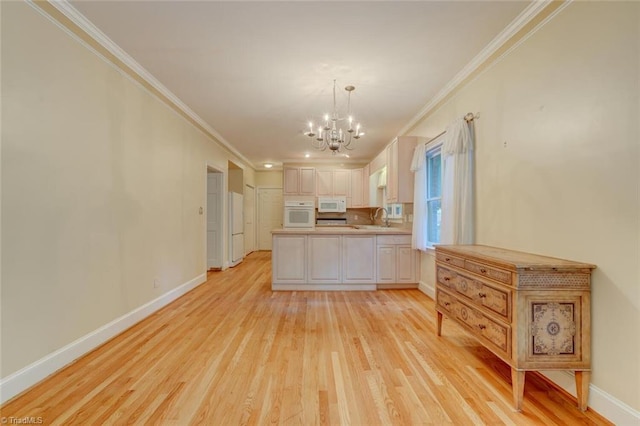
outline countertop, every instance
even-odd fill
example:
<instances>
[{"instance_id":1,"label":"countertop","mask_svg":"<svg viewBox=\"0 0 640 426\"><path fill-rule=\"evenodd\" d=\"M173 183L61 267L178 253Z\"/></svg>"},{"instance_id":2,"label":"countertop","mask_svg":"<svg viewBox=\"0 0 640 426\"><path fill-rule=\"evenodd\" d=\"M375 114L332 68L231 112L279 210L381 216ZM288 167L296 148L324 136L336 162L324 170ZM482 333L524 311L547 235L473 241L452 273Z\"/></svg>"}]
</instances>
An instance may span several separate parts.
<instances>
[{"instance_id":1,"label":"countertop","mask_svg":"<svg viewBox=\"0 0 640 426\"><path fill-rule=\"evenodd\" d=\"M314 228L285 228L271 230L272 234L354 234L370 234L374 235L378 234L411 235L412 233L411 229L392 227L386 227L367 225L331 225L329 226L317 226Z\"/></svg>"}]
</instances>

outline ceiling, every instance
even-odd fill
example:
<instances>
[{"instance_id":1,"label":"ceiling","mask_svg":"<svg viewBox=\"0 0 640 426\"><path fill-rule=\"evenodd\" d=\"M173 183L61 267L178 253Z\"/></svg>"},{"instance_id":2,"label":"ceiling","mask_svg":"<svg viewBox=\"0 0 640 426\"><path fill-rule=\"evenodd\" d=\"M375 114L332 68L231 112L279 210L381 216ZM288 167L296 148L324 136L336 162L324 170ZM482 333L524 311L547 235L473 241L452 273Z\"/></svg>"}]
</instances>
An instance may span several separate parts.
<instances>
[{"instance_id":1,"label":"ceiling","mask_svg":"<svg viewBox=\"0 0 640 426\"><path fill-rule=\"evenodd\" d=\"M529 5L530 1L377 1L373 2L309 1L279 2L273 1L71 1L72 5L175 95L259 170L266 161L280 165L284 162L368 162L435 98L433 97ZM337 82L337 100L340 111L346 110L346 85L356 86L351 98L352 114L362 124L365 136L356 142L348 158L314 150L308 137L303 134L310 120L317 122L332 109L332 90L334 78Z\"/></svg>"}]
</instances>

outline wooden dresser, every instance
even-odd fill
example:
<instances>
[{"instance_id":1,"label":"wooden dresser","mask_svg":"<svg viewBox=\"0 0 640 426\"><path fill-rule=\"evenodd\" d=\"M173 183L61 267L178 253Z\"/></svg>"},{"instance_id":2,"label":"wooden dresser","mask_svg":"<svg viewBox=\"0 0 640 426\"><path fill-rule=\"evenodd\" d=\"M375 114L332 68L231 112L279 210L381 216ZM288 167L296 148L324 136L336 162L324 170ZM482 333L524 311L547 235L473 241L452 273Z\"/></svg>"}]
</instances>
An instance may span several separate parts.
<instances>
[{"instance_id":1,"label":"wooden dresser","mask_svg":"<svg viewBox=\"0 0 640 426\"><path fill-rule=\"evenodd\" d=\"M460 324L476 337L483 345L511 366L514 406L521 411L526 370L574 370L579 408L586 411L590 376L590 289L591 273L595 265L581 263L480 245L436 245L436 291L437 335L441 335L443 314Z\"/></svg>"}]
</instances>

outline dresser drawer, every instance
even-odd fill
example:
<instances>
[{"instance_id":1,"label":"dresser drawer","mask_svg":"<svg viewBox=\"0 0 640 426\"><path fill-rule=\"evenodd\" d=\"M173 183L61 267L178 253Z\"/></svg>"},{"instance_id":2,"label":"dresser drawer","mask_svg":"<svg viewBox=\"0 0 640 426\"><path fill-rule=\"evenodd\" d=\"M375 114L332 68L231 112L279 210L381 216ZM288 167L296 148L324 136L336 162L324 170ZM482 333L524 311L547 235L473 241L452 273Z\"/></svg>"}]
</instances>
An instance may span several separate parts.
<instances>
[{"instance_id":1,"label":"dresser drawer","mask_svg":"<svg viewBox=\"0 0 640 426\"><path fill-rule=\"evenodd\" d=\"M499 269L492 267L479 263L474 262L469 260L465 260L464 268L470 271L506 284L511 284L511 272Z\"/></svg>"},{"instance_id":2,"label":"dresser drawer","mask_svg":"<svg viewBox=\"0 0 640 426\"><path fill-rule=\"evenodd\" d=\"M437 266L437 282L459 294L472 303L487 309L501 316L507 320L511 320L511 291L507 288L502 289L491 286L479 280L458 273L441 266Z\"/></svg>"},{"instance_id":3,"label":"dresser drawer","mask_svg":"<svg viewBox=\"0 0 640 426\"><path fill-rule=\"evenodd\" d=\"M443 263L452 265L457 266L463 268L465 263L464 259L444 253L437 252L436 255L436 259L441 262Z\"/></svg>"},{"instance_id":4,"label":"dresser drawer","mask_svg":"<svg viewBox=\"0 0 640 426\"><path fill-rule=\"evenodd\" d=\"M437 281L438 283L450 288L455 284L453 284L457 276L457 273L446 268L440 267L442 266L437 266Z\"/></svg>"},{"instance_id":5,"label":"dresser drawer","mask_svg":"<svg viewBox=\"0 0 640 426\"><path fill-rule=\"evenodd\" d=\"M437 291L437 304L442 308L445 313L463 324L473 332L473 334L482 340L484 344L488 344L494 351L503 356L510 357L511 353L511 327L487 317L479 310L465 303L444 291Z\"/></svg>"}]
</instances>

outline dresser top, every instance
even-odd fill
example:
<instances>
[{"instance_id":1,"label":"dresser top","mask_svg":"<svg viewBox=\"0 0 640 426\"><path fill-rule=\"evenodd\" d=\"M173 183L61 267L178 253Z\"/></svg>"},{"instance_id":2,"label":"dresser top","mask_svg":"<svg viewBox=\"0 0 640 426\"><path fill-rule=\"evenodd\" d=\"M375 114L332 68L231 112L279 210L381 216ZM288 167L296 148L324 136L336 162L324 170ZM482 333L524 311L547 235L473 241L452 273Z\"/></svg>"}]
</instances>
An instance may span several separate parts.
<instances>
[{"instance_id":1,"label":"dresser top","mask_svg":"<svg viewBox=\"0 0 640 426\"><path fill-rule=\"evenodd\" d=\"M455 256L475 259L482 262L511 270L542 270L557 269L564 270L587 269L596 269L595 265L533 254L494 247L481 245L436 245L436 252L448 253Z\"/></svg>"}]
</instances>

